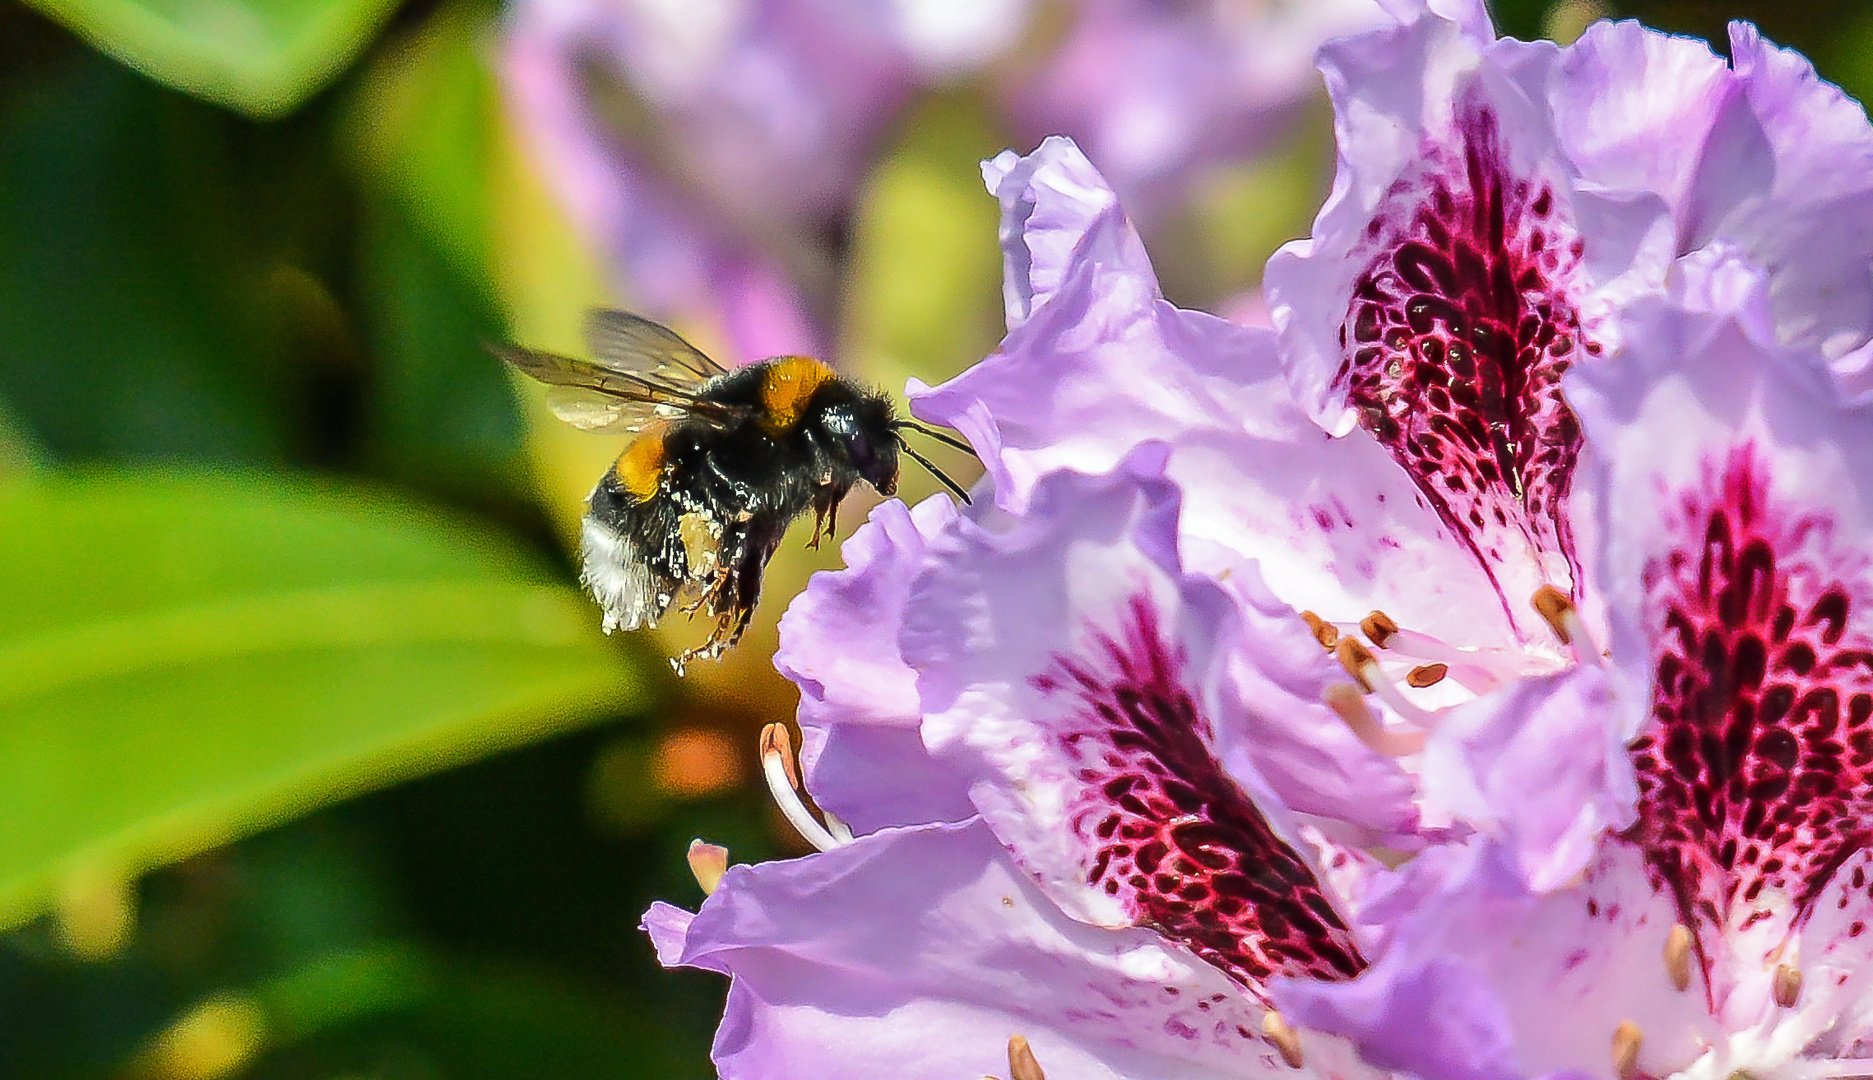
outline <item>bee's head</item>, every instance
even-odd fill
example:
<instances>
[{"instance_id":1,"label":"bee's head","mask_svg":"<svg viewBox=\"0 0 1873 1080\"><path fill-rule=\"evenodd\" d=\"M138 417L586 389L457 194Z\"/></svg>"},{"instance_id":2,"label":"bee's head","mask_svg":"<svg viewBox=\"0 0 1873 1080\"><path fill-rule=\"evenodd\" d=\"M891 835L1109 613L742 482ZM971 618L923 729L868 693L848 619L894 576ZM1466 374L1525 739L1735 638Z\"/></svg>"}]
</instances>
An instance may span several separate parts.
<instances>
[{"instance_id":1,"label":"bee's head","mask_svg":"<svg viewBox=\"0 0 1873 1080\"><path fill-rule=\"evenodd\" d=\"M828 404L823 413L821 423L835 451L843 455L859 477L885 497L894 494L898 481L900 440L893 426L893 413L889 400L879 394L853 394Z\"/></svg>"}]
</instances>

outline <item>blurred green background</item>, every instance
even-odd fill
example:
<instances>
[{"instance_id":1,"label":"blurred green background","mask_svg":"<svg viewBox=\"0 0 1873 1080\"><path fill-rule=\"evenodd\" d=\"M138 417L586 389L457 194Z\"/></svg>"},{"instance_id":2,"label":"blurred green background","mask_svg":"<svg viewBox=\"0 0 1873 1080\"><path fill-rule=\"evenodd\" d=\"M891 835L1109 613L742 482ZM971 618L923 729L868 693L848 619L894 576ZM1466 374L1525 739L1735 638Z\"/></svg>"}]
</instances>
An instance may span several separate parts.
<instances>
[{"instance_id":1,"label":"blurred green background","mask_svg":"<svg viewBox=\"0 0 1873 1080\"><path fill-rule=\"evenodd\" d=\"M578 586L567 539L581 493L618 447L558 430L482 349L487 340L566 333L584 305L606 299L600 253L567 222L509 127L494 69L504 12L479 0L0 0L0 633L0 1077L294 1078L702 1077L724 987L709 976L658 971L635 922L652 898L698 903L683 851L699 835L749 861L801 851L751 780L759 723L792 714L792 690L769 670L773 620L813 566L834 565L836 553L783 556L757 631L729 665L676 682L658 640L604 637ZM899 112L835 241L847 365L895 389L907 373L935 382L994 348L999 322L995 212L973 164L1015 141L978 85L929 88ZM1325 111L1316 106L1266 152L1204 183L1150 240L1171 299L1212 306L1253 287L1269 251L1305 231L1331 167ZM1848 3L1711 5L1665 1L1620 7L1664 28L1720 37L1724 18L1751 17L1858 97L1873 89L1873 8ZM1602 8L1517 0L1497 10L1505 32L1569 36Z\"/></svg>"}]
</instances>

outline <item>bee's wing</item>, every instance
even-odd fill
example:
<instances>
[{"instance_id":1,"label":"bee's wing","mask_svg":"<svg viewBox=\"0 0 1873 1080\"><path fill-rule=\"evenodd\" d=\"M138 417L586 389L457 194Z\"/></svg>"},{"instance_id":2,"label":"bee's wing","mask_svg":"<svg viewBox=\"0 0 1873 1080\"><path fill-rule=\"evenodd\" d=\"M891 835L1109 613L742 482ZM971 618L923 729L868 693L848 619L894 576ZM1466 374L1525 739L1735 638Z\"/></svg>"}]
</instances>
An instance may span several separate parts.
<instances>
[{"instance_id":1,"label":"bee's wing","mask_svg":"<svg viewBox=\"0 0 1873 1080\"><path fill-rule=\"evenodd\" d=\"M621 372L643 375L669 386L691 389L712 378L727 373L724 368L667 327L622 310L595 309L586 317L585 332L588 347L598 365Z\"/></svg>"},{"instance_id":2,"label":"bee's wing","mask_svg":"<svg viewBox=\"0 0 1873 1080\"><path fill-rule=\"evenodd\" d=\"M751 410L698 398L695 389L703 381L692 376L686 385L623 367L621 358L602 364L508 345L493 345L491 350L523 373L549 386L548 407L562 420L582 430L640 430L656 422L684 416L697 416L726 426Z\"/></svg>"}]
</instances>

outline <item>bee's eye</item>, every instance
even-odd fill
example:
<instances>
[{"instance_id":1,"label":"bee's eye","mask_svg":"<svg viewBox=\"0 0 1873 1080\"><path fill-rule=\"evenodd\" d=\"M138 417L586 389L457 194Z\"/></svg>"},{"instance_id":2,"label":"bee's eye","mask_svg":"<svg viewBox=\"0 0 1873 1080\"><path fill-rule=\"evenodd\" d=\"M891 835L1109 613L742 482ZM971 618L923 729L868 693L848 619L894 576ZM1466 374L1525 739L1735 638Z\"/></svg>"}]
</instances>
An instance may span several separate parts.
<instances>
[{"instance_id":1,"label":"bee's eye","mask_svg":"<svg viewBox=\"0 0 1873 1080\"><path fill-rule=\"evenodd\" d=\"M861 477L882 491L891 486L897 469L895 445L881 446L873 426L862 423L854 410L843 406L827 410L824 420L824 429Z\"/></svg>"},{"instance_id":2,"label":"bee's eye","mask_svg":"<svg viewBox=\"0 0 1873 1080\"><path fill-rule=\"evenodd\" d=\"M866 471L873 463L876 457L875 449L866 433L861 430L855 430L843 436L842 442L854 466L862 472Z\"/></svg>"}]
</instances>

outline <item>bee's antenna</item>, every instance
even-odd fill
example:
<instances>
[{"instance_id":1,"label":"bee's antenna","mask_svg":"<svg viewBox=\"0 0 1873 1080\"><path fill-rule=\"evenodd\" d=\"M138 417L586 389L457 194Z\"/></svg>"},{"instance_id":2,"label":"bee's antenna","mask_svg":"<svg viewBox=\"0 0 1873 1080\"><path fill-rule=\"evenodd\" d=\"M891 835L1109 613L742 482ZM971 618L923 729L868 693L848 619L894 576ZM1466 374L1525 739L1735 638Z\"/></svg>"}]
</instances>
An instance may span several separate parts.
<instances>
[{"instance_id":1,"label":"bee's antenna","mask_svg":"<svg viewBox=\"0 0 1873 1080\"><path fill-rule=\"evenodd\" d=\"M962 500L965 505L973 505L967 493L961 486L928 460L912 448L899 437L900 448L936 478L949 490Z\"/></svg>"},{"instance_id":2,"label":"bee's antenna","mask_svg":"<svg viewBox=\"0 0 1873 1080\"><path fill-rule=\"evenodd\" d=\"M975 452L969 444L937 430L922 425L914 421L901 419L893 421L891 425L894 430L909 429L952 448L957 449L976 457Z\"/></svg>"}]
</instances>

